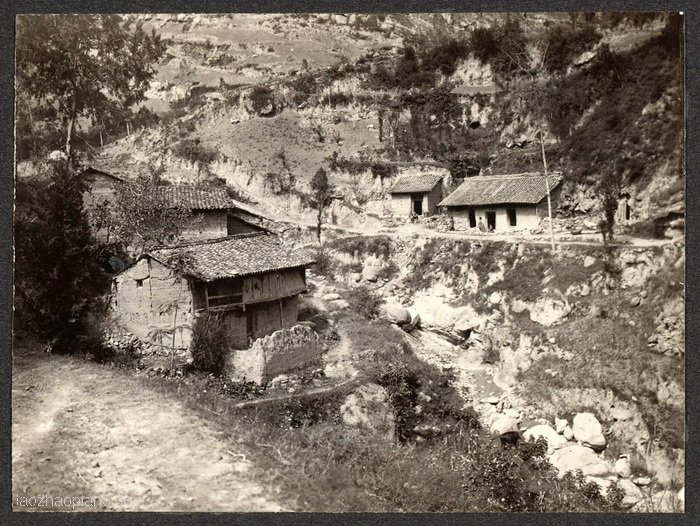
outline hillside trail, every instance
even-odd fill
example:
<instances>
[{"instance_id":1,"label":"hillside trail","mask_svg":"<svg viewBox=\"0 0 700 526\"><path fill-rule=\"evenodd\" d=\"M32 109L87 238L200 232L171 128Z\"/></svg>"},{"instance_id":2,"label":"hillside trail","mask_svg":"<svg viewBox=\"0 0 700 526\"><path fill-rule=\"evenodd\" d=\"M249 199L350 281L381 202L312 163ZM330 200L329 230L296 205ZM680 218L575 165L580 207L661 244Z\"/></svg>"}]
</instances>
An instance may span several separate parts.
<instances>
[{"instance_id":1,"label":"hillside trail","mask_svg":"<svg viewBox=\"0 0 700 526\"><path fill-rule=\"evenodd\" d=\"M12 496L14 510L70 511L61 505L25 508L17 498L48 495L57 498L85 496L83 502L97 503L76 506L75 511L184 511L241 512L286 511L274 498L274 490L260 486L255 480L255 467L247 459L246 451L223 441L207 422L188 411L181 403L149 388L137 379L122 372L77 358L16 350L13 357Z\"/></svg>"}]
</instances>

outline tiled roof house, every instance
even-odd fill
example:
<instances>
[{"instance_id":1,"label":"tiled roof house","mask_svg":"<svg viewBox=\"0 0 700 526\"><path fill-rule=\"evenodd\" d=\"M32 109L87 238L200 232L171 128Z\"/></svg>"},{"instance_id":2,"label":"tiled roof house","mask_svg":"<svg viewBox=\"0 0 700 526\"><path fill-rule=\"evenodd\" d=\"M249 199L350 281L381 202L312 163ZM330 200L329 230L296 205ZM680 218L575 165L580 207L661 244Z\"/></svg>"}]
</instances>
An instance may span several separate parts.
<instances>
[{"instance_id":1,"label":"tiled roof house","mask_svg":"<svg viewBox=\"0 0 700 526\"><path fill-rule=\"evenodd\" d=\"M542 173L523 173L519 174L478 176L466 178L462 184L439 204L451 214L455 221L455 228L477 228L496 231L529 228L537 228L541 218L547 216L547 186L548 184L554 210L559 196L562 179L562 173L551 173L546 179Z\"/></svg>"}]
</instances>

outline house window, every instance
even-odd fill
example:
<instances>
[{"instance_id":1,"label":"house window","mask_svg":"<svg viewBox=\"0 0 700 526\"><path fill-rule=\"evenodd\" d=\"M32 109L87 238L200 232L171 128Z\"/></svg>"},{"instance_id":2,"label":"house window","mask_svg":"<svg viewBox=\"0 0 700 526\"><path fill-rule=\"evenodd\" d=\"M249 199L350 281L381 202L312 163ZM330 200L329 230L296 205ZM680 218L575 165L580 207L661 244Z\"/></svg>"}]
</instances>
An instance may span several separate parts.
<instances>
[{"instance_id":1,"label":"house window","mask_svg":"<svg viewBox=\"0 0 700 526\"><path fill-rule=\"evenodd\" d=\"M143 279L137 279L136 282L136 287L138 288L143 287Z\"/></svg>"},{"instance_id":2,"label":"house window","mask_svg":"<svg viewBox=\"0 0 700 526\"><path fill-rule=\"evenodd\" d=\"M510 226L516 226L517 224L516 213L516 209L514 208L511 208L507 209L507 214L509 225Z\"/></svg>"},{"instance_id":3,"label":"house window","mask_svg":"<svg viewBox=\"0 0 700 526\"><path fill-rule=\"evenodd\" d=\"M234 305L240 305L243 301L243 280L239 278L234 279L229 279L213 281L206 284L206 300L208 308L225 308Z\"/></svg>"}]
</instances>

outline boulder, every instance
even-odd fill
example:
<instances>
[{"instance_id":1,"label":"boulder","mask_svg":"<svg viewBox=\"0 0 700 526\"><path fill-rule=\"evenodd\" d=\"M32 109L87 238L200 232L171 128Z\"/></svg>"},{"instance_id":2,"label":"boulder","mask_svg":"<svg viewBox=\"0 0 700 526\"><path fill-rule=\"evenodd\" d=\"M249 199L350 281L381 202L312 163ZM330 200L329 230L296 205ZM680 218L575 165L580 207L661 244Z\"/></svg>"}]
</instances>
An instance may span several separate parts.
<instances>
[{"instance_id":1,"label":"boulder","mask_svg":"<svg viewBox=\"0 0 700 526\"><path fill-rule=\"evenodd\" d=\"M555 431L550 425L540 424L526 430L523 435L523 439L528 440L532 438L536 440L541 437L547 441L548 446L547 453L550 454L559 449L566 446L568 443L566 439Z\"/></svg>"},{"instance_id":2,"label":"boulder","mask_svg":"<svg viewBox=\"0 0 700 526\"><path fill-rule=\"evenodd\" d=\"M568 441L570 441L574 439L574 434L572 428L567 424L562 433L562 435Z\"/></svg>"},{"instance_id":3,"label":"boulder","mask_svg":"<svg viewBox=\"0 0 700 526\"><path fill-rule=\"evenodd\" d=\"M555 429L558 434L563 434L563 433L565 429L568 425L568 423L566 419L561 419L555 418Z\"/></svg>"},{"instance_id":4,"label":"boulder","mask_svg":"<svg viewBox=\"0 0 700 526\"><path fill-rule=\"evenodd\" d=\"M651 483L651 478L649 477L644 476L642 477L636 477L632 479L632 481L635 485L644 487L650 485Z\"/></svg>"},{"instance_id":5,"label":"boulder","mask_svg":"<svg viewBox=\"0 0 700 526\"><path fill-rule=\"evenodd\" d=\"M361 386L348 396L340 408L340 414L342 421L346 426L361 428L386 439L392 441L395 435L395 419L393 410L389 401L388 391L375 383L369 383Z\"/></svg>"},{"instance_id":6,"label":"boulder","mask_svg":"<svg viewBox=\"0 0 700 526\"><path fill-rule=\"evenodd\" d=\"M322 296L322 299L326 301L331 301L340 299L340 295L337 293L327 293Z\"/></svg>"},{"instance_id":7,"label":"boulder","mask_svg":"<svg viewBox=\"0 0 700 526\"><path fill-rule=\"evenodd\" d=\"M623 478L623 479L617 481L618 487L625 493L622 502L622 506L625 508L629 508L635 505L644 498L642 491L631 481Z\"/></svg>"},{"instance_id":8,"label":"boulder","mask_svg":"<svg viewBox=\"0 0 700 526\"><path fill-rule=\"evenodd\" d=\"M346 309L350 307L350 305L348 301L344 299L337 299L332 301L331 300L330 305L331 309L336 310L342 310Z\"/></svg>"},{"instance_id":9,"label":"boulder","mask_svg":"<svg viewBox=\"0 0 700 526\"><path fill-rule=\"evenodd\" d=\"M519 314L529 309L529 305L525 302L523 300L517 299L516 299L513 303L511 307L512 312Z\"/></svg>"},{"instance_id":10,"label":"boulder","mask_svg":"<svg viewBox=\"0 0 700 526\"><path fill-rule=\"evenodd\" d=\"M495 420L491 426L491 430L499 435L503 435L509 433L519 433L518 421L514 418L509 416L504 415L499 417Z\"/></svg>"},{"instance_id":11,"label":"boulder","mask_svg":"<svg viewBox=\"0 0 700 526\"><path fill-rule=\"evenodd\" d=\"M629 459L625 456L621 456L615 463L614 467L617 474L621 477L626 479L631 476L631 467Z\"/></svg>"},{"instance_id":12,"label":"boulder","mask_svg":"<svg viewBox=\"0 0 700 526\"><path fill-rule=\"evenodd\" d=\"M544 326L550 326L559 322L571 313L571 306L566 302L561 300L550 298L541 298L530 308L530 319Z\"/></svg>"},{"instance_id":13,"label":"boulder","mask_svg":"<svg viewBox=\"0 0 700 526\"><path fill-rule=\"evenodd\" d=\"M493 291L489 297L489 301L490 303L495 305L500 304L502 298L500 293L496 291Z\"/></svg>"},{"instance_id":14,"label":"boulder","mask_svg":"<svg viewBox=\"0 0 700 526\"><path fill-rule=\"evenodd\" d=\"M387 303L382 308L384 316L387 320L400 326L412 323L411 315L408 310L399 304L391 303Z\"/></svg>"},{"instance_id":15,"label":"boulder","mask_svg":"<svg viewBox=\"0 0 700 526\"><path fill-rule=\"evenodd\" d=\"M599 451L605 448L606 444L606 440L603 434L601 424L592 413L579 413L574 417L572 429L575 439L585 445Z\"/></svg>"},{"instance_id":16,"label":"boulder","mask_svg":"<svg viewBox=\"0 0 700 526\"><path fill-rule=\"evenodd\" d=\"M573 65L577 66L581 66L591 62L596 55L596 51L585 51L580 55L573 61Z\"/></svg>"},{"instance_id":17,"label":"boulder","mask_svg":"<svg viewBox=\"0 0 700 526\"><path fill-rule=\"evenodd\" d=\"M584 475L596 477L606 477L617 478L616 474L610 465L606 462L594 451L591 448L578 444L568 445L555 451L549 458L550 463L558 470L560 477L569 471L574 472L580 469Z\"/></svg>"},{"instance_id":18,"label":"boulder","mask_svg":"<svg viewBox=\"0 0 700 526\"><path fill-rule=\"evenodd\" d=\"M471 307L467 307L468 310L463 312L454 324L453 329L456 333L464 335L470 331L480 326L484 322L483 317L476 313Z\"/></svg>"},{"instance_id":19,"label":"boulder","mask_svg":"<svg viewBox=\"0 0 700 526\"><path fill-rule=\"evenodd\" d=\"M584 260L584 267L587 268L595 264L596 263L596 259L592 256L588 255L590 256L586 256Z\"/></svg>"}]
</instances>

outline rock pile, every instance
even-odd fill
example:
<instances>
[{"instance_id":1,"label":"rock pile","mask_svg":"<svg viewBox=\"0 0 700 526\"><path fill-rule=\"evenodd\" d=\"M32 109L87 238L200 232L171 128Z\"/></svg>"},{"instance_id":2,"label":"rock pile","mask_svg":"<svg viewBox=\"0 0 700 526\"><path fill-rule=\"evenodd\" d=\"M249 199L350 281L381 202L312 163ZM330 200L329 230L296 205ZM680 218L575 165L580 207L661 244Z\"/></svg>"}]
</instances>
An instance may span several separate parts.
<instances>
[{"instance_id":1,"label":"rock pile","mask_svg":"<svg viewBox=\"0 0 700 526\"><path fill-rule=\"evenodd\" d=\"M340 408L340 414L342 421L346 426L363 429L373 434L383 437L389 441L393 441L395 436L395 418L387 390L375 383L370 383L361 386L348 396Z\"/></svg>"}]
</instances>

